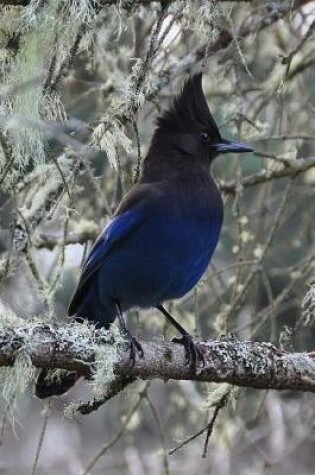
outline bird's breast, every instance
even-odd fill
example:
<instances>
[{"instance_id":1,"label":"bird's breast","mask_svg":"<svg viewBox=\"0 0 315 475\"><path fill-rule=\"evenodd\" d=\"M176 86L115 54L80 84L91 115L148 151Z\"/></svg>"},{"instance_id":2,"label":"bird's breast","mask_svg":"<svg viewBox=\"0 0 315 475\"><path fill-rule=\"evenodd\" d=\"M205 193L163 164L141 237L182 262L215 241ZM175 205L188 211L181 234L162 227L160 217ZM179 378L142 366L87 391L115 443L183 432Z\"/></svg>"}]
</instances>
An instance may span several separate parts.
<instances>
[{"instance_id":1,"label":"bird's breast","mask_svg":"<svg viewBox=\"0 0 315 475\"><path fill-rule=\"evenodd\" d=\"M181 203L177 201L170 206L164 208L159 219L155 219L152 225L155 229L152 245L156 250L156 256L160 256L159 263L165 270L165 274L168 285L166 289L166 299L178 298L184 295L198 282L208 265L217 244L221 228L223 216L223 209L221 197L218 191L211 190L211 193L193 196L185 196Z\"/></svg>"},{"instance_id":2,"label":"bird's breast","mask_svg":"<svg viewBox=\"0 0 315 475\"><path fill-rule=\"evenodd\" d=\"M218 191L200 195L192 193L179 195L172 189L167 193L160 194L158 199L151 201L143 211L144 218L141 223L116 250L109 255L100 273L101 282L106 282L109 287L102 292L113 300L118 300L123 303L124 308L135 306L153 306L166 300L182 297L198 282L207 267L218 241L222 222L222 202Z\"/></svg>"}]
</instances>

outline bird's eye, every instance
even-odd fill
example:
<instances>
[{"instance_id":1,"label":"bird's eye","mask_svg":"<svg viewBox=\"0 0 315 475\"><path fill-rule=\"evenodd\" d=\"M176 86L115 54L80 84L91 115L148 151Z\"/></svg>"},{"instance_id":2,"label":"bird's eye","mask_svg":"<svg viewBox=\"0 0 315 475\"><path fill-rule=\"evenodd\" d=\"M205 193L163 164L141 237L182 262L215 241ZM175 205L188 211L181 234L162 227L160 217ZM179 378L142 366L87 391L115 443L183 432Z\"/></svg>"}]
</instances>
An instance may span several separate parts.
<instances>
[{"instance_id":1,"label":"bird's eye","mask_svg":"<svg viewBox=\"0 0 315 475\"><path fill-rule=\"evenodd\" d=\"M209 140L209 134L207 133L202 133L201 132L200 137L203 142L208 142Z\"/></svg>"}]
</instances>

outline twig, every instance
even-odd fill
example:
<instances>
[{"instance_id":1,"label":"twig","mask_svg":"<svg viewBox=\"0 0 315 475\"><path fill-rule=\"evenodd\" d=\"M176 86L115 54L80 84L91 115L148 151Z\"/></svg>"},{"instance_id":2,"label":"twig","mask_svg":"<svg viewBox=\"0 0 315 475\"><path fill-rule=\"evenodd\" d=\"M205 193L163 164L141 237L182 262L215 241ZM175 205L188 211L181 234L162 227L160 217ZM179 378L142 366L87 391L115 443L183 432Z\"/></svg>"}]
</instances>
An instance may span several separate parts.
<instances>
[{"instance_id":1,"label":"twig","mask_svg":"<svg viewBox=\"0 0 315 475\"><path fill-rule=\"evenodd\" d=\"M112 398L125 389L128 385L132 384L135 380L134 378L123 377L121 378L117 377L108 387L106 391L105 395L99 398L94 398L93 400L86 403L82 403L76 407L76 411L81 414L86 415L91 413L95 411L107 402Z\"/></svg>"},{"instance_id":2,"label":"twig","mask_svg":"<svg viewBox=\"0 0 315 475\"><path fill-rule=\"evenodd\" d=\"M259 172L242 178L239 181L233 180L226 182L220 179L219 183L220 189L226 193L235 194L238 189L243 187L244 188L250 187L272 181L272 180L287 177L297 176L302 173L307 171L315 167L315 157L310 157L308 158L303 158L295 160L289 160L286 162L286 166L278 169L270 170L264 169Z\"/></svg>"},{"instance_id":3,"label":"twig","mask_svg":"<svg viewBox=\"0 0 315 475\"><path fill-rule=\"evenodd\" d=\"M14 155L12 151L11 147L3 133L3 132L0 128L0 142L6 162L2 175L0 177L0 186L1 186L10 170L14 162Z\"/></svg>"},{"instance_id":4,"label":"twig","mask_svg":"<svg viewBox=\"0 0 315 475\"><path fill-rule=\"evenodd\" d=\"M34 461L32 468L32 470L31 475L36 475L37 472L40 455L42 449L45 436L49 419L50 415L50 411L49 402L48 402L44 410L44 419L38 443Z\"/></svg>"},{"instance_id":5,"label":"twig","mask_svg":"<svg viewBox=\"0 0 315 475\"><path fill-rule=\"evenodd\" d=\"M213 404L215 408L212 416L209 422L207 427L207 431L202 457L206 459L208 448L209 440L212 434L214 427L214 425L221 409L225 407L228 403L229 397L233 388L231 385L222 396L219 401Z\"/></svg>"},{"instance_id":6,"label":"twig","mask_svg":"<svg viewBox=\"0 0 315 475\"><path fill-rule=\"evenodd\" d=\"M48 84L49 76L47 78L45 86L46 86L46 89L52 90L56 89L60 81L64 77L68 74L77 54L80 44L87 30L88 26L85 22L79 30L74 41L74 42L69 51L68 57L63 62L60 67L54 79L51 78L50 82Z\"/></svg>"},{"instance_id":7,"label":"twig","mask_svg":"<svg viewBox=\"0 0 315 475\"><path fill-rule=\"evenodd\" d=\"M165 448L166 444L165 437L162 424L157 410L156 409L152 401L147 392L145 397L154 418L156 422L158 429L159 436L160 438L163 449L163 457L164 471L164 475L170 475L169 466L166 452Z\"/></svg>"},{"instance_id":8,"label":"twig","mask_svg":"<svg viewBox=\"0 0 315 475\"><path fill-rule=\"evenodd\" d=\"M172 455L180 449L189 443L197 438L205 432L208 428L209 424L207 424L207 425L197 432L191 436L184 440L174 448L169 451L168 454L171 455Z\"/></svg>"},{"instance_id":9,"label":"twig","mask_svg":"<svg viewBox=\"0 0 315 475\"><path fill-rule=\"evenodd\" d=\"M140 174L140 169L142 160L141 155L141 148L140 141L139 132L136 120L133 121L133 126L136 138L137 148L137 161L135 169L134 178L134 183L135 183L139 180Z\"/></svg>"},{"instance_id":10,"label":"twig","mask_svg":"<svg viewBox=\"0 0 315 475\"><path fill-rule=\"evenodd\" d=\"M293 177L288 184L279 206L276 213L273 224L269 232L263 247L260 255L258 259L257 266L254 268L252 270L245 281L240 292L236 296L233 302L233 306L229 307L229 310L226 315L226 319L227 323L233 313L237 312L243 300L246 295L253 280L260 269L260 267L264 260L271 246L274 239L276 233L280 225L284 210L294 183Z\"/></svg>"},{"instance_id":11,"label":"twig","mask_svg":"<svg viewBox=\"0 0 315 475\"><path fill-rule=\"evenodd\" d=\"M284 77L283 82L288 78L292 61L294 57L303 47L306 42L311 36L315 29L315 21L314 19L309 28L297 46L286 56L282 56L282 64L286 65L286 68Z\"/></svg>"},{"instance_id":12,"label":"twig","mask_svg":"<svg viewBox=\"0 0 315 475\"><path fill-rule=\"evenodd\" d=\"M147 390L151 382L147 382L144 389L140 393L139 391L139 396L137 401L131 408L125 418L124 422L116 434L108 443L103 446L87 465L82 474L83 475L89 475L90 471L96 464L105 454L111 447L116 444L123 434L131 419L134 414L138 409L141 403L146 396Z\"/></svg>"},{"instance_id":13,"label":"twig","mask_svg":"<svg viewBox=\"0 0 315 475\"><path fill-rule=\"evenodd\" d=\"M214 425L218 415L221 409L227 404L229 396L233 387L229 387L225 393L221 396L220 400L213 404L215 408L214 412L208 424L191 436L185 439L181 442L174 448L169 451L167 454L172 455L180 449L186 445L200 436L207 431L207 433L202 456L204 459L206 456L209 439L213 431Z\"/></svg>"}]
</instances>

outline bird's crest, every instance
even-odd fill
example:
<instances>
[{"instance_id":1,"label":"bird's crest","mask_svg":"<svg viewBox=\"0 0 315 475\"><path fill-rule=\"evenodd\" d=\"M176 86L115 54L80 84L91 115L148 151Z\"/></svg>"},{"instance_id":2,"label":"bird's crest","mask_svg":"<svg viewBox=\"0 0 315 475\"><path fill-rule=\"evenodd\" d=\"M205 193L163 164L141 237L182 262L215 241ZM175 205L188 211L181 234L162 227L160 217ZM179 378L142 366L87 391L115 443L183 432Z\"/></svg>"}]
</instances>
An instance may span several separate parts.
<instances>
[{"instance_id":1,"label":"bird's crest","mask_svg":"<svg viewBox=\"0 0 315 475\"><path fill-rule=\"evenodd\" d=\"M176 98L171 108L164 113L157 121L157 132L185 133L202 132L208 132L212 133L214 137L220 137L220 133L213 117L210 111L202 89L202 73L198 73L189 77L184 84L182 91Z\"/></svg>"}]
</instances>

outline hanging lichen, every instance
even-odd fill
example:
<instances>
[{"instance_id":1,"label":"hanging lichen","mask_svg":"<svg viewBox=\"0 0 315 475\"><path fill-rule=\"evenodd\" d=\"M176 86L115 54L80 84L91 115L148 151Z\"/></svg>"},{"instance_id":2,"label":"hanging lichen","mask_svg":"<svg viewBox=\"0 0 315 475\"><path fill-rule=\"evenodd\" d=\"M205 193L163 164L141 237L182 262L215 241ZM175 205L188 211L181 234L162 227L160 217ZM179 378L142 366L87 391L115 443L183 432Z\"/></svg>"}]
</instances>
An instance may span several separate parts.
<instances>
[{"instance_id":1,"label":"hanging lichen","mask_svg":"<svg viewBox=\"0 0 315 475\"><path fill-rule=\"evenodd\" d=\"M42 163L46 160L47 136L43 130L38 127L38 121L64 120L66 116L59 96L56 91L46 93L49 85L48 76L52 83L60 72L63 62L67 60L71 54L71 49L79 34L83 34L82 25L86 25L92 20L94 12L90 0L69 2L65 0L50 0L44 3L37 0L33 0L19 14L11 8L3 9L0 21L0 27L5 33L6 38L16 39L17 44L16 51L7 54L1 65L1 80L5 93L1 99L0 111L3 116L2 124L9 143L13 144L14 164L17 169L22 169L30 163ZM5 163L4 150L0 150L0 162ZM0 46L7 48L8 42Z\"/></svg>"}]
</instances>

